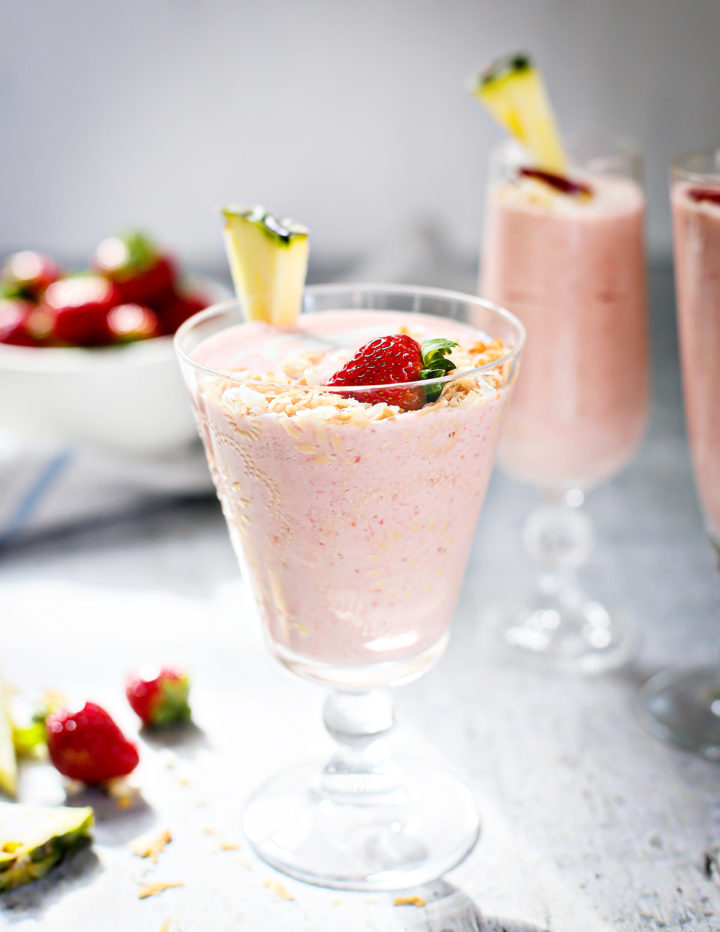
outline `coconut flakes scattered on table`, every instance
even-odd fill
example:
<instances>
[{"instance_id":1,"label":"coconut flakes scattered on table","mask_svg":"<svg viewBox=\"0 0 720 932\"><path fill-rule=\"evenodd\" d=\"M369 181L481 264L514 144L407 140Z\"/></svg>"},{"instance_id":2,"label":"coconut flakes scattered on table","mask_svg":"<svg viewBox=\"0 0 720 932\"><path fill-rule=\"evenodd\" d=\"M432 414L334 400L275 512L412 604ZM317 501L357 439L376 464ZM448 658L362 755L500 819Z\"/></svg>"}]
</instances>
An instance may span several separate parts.
<instances>
[{"instance_id":1,"label":"coconut flakes scattered on table","mask_svg":"<svg viewBox=\"0 0 720 932\"><path fill-rule=\"evenodd\" d=\"M281 882L267 880L263 882L265 887L280 898L290 901L294 901L294 897Z\"/></svg>"},{"instance_id":2,"label":"coconut flakes scattered on table","mask_svg":"<svg viewBox=\"0 0 720 932\"><path fill-rule=\"evenodd\" d=\"M153 863L157 863L159 855L172 840L172 834L168 828L154 837L142 836L133 840L130 844L131 852L140 858L150 858Z\"/></svg>"},{"instance_id":3,"label":"coconut flakes scattered on table","mask_svg":"<svg viewBox=\"0 0 720 932\"><path fill-rule=\"evenodd\" d=\"M168 889L185 886L183 882L153 882L145 885L139 888L137 895L139 899L143 899L160 894L161 893Z\"/></svg>"},{"instance_id":4,"label":"coconut flakes scattered on table","mask_svg":"<svg viewBox=\"0 0 720 932\"><path fill-rule=\"evenodd\" d=\"M428 903L425 899L416 895L409 897L399 897L395 899L393 905L398 906L407 906L409 905L417 907L423 907Z\"/></svg>"}]
</instances>

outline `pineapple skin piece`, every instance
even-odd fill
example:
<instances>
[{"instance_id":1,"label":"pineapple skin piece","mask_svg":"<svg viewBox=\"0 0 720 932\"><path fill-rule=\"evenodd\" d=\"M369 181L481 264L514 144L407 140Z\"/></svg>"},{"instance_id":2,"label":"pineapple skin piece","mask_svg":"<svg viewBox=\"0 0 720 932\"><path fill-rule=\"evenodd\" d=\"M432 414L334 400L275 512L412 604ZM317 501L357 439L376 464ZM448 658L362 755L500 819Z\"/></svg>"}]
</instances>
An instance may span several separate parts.
<instances>
[{"instance_id":1,"label":"pineapple skin piece","mask_svg":"<svg viewBox=\"0 0 720 932\"><path fill-rule=\"evenodd\" d=\"M9 697L2 677L0 674L0 792L14 798L17 793L17 764L13 739L13 731L10 710Z\"/></svg>"},{"instance_id":2,"label":"pineapple skin piece","mask_svg":"<svg viewBox=\"0 0 720 932\"><path fill-rule=\"evenodd\" d=\"M540 71L526 55L518 54L498 59L472 79L471 90L501 126L505 129L525 147L535 159L537 166L545 170L562 175L567 172L567 160L552 109Z\"/></svg>"},{"instance_id":3,"label":"pineapple skin piece","mask_svg":"<svg viewBox=\"0 0 720 932\"><path fill-rule=\"evenodd\" d=\"M309 233L306 227L291 220L278 220L261 207L246 207L230 206L223 208L225 244L236 293L243 306L246 319L266 322L278 326L292 326L297 320L300 310L309 254Z\"/></svg>"},{"instance_id":4,"label":"pineapple skin piece","mask_svg":"<svg viewBox=\"0 0 720 932\"><path fill-rule=\"evenodd\" d=\"M92 808L26 806L14 803L0 803L0 894L42 877L68 853L87 842L94 817Z\"/></svg>"}]
</instances>

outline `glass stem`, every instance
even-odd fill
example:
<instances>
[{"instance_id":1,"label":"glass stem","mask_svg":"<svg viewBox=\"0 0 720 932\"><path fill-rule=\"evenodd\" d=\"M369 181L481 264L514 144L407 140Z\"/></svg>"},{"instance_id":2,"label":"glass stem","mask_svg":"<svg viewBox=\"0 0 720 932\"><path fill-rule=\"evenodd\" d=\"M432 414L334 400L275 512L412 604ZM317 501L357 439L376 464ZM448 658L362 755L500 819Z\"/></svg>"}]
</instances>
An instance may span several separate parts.
<instances>
[{"instance_id":1,"label":"glass stem","mask_svg":"<svg viewBox=\"0 0 720 932\"><path fill-rule=\"evenodd\" d=\"M365 800L375 802L378 795L386 795L398 789L399 784L396 769L387 759L385 738L395 725L394 701L388 689L376 689L364 692L331 691L324 704L324 722L328 732L337 745L335 752L323 769L321 783L322 794L338 803L359 804Z\"/></svg>"},{"instance_id":2,"label":"glass stem","mask_svg":"<svg viewBox=\"0 0 720 932\"><path fill-rule=\"evenodd\" d=\"M593 547L594 537L592 525L589 518L581 509L585 497L579 489L573 489L564 494L546 495L547 503L531 512L523 526L523 541L526 549L540 569L539 584L540 592L549 603L577 596L579 591L576 578L576 569L585 562Z\"/></svg>"}]
</instances>

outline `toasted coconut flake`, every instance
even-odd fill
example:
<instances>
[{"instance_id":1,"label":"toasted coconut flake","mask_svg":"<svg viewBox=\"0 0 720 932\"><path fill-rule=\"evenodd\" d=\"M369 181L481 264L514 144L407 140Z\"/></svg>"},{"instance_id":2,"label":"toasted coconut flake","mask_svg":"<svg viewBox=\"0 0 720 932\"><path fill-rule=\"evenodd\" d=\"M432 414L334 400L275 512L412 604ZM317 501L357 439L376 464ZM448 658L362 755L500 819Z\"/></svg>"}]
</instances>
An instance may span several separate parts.
<instances>
[{"instance_id":1,"label":"toasted coconut flake","mask_svg":"<svg viewBox=\"0 0 720 932\"><path fill-rule=\"evenodd\" d=\"M137 895L139 899L143 899L160 894L161 893L168 889L185 886L183 882L153 882L145 885L139 888Z\"/></svg>"},{"instance_id":2,"label":"toasted coconut flake","mask_svg":"<svg viewBox=\"0 0 720 932\"><path fill-rule=\"evenodd\" d=\"M182 928L179 922L175 920L169 918L165 919L160 928L159 932L182 932Z\"/></svg>"},{"instance_id":3,"label":"toasted coconut flake","mask_svg":"<svg viewBox=\"0 0 720 932\"><path fill-rule=\"evenodd\" d=\"M142 836L133 840L130 844L130 848L133 854L142 858L150 858L153 863L157 863L159 855L172 840L172 835L169 829L166 829L154 837Z\"/></svg>"},{"instance_id":4,"label":"toasted coconut flake","mask_svg":"<svg viewBox=\"0 0 720 932\"><path fill-rule=\"evenodd\" d=\"M178 757L175 752L168 748L162 748L158 754L158 758L163 765L168 769L174 769L178 763Z\"/></svg>"},{"instance_id":5,"label":"toasted coconut flake","mask_svg":"<svg viewBox=\"0 0 720 932\"><path fill-rule=\"evenodd\" d=\"M109 796L113 799L119 809L130 809L140 798L140 790L137 784L133 782L133 777L117 777L109 780L104 784Z\"/></svg>"},{"instance_id":6,"label":"toasted coconut flake","mask_svg":"<svg viewBox=\"0 0 720 932\"><path fill-rule=\"evenodd\" d=\"M286 888L282 883L276 881L264 880L264 886L279 897L292 902L295 898Z\"/></svg>"},{"instance_id":7,"label":"toasted coconut flake","mask_svg":"<svg viewBox=\"0 0 720 932\"><path fill-rule=\"evenodd\" d=\"M405 906L409 905L417 907L423 907L428 904L425 899L416 895L415 896L403 897L397 897L394 901L393 905L398 906Z\"/></svg>"}]
</instances>

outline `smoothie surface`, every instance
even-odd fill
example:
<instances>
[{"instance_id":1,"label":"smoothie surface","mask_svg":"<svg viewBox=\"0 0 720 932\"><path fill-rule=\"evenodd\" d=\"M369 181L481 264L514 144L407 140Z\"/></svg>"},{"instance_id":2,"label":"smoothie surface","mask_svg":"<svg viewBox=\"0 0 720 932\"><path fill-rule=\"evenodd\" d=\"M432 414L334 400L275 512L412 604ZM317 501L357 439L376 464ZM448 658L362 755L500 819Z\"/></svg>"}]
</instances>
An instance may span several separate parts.
<instances>
[{"instance_id":1,"label":"smoothie surface","mask_svg":"<svg viewBox=\"0 0 720 932\"><path fill-rule=\"evenodd\" d=\"M207 339L195 349L193 356L200 364L231 374L234 370L254 377L318 385L322 385L363 345L381 336L398 333L408 333L419 342L436 337L444 337L456 341L459 345L450 356L461 371L478 366L477 350L500 344L480 330L450 318L396 311L350 309L302 313L295 328L282 328L256 321L238 324Z\"/></svg>"}]
</instances>

